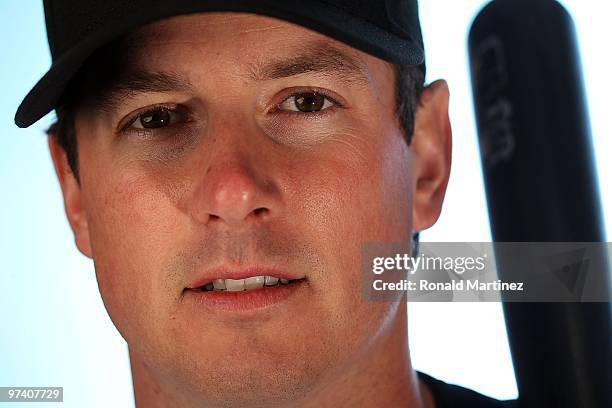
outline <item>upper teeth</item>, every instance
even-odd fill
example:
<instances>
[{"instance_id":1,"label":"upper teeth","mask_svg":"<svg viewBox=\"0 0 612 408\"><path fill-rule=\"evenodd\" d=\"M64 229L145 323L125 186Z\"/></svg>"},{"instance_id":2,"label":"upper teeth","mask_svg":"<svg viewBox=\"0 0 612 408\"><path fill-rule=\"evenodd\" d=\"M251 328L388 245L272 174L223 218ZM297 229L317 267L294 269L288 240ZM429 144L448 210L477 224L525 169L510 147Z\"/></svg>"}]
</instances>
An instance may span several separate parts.
<instances>
[{"instance_id":1,"label":"upper teeth","mask_svg":"<svg viewBox=\"0 0 612 408\"><path fill-rule=\"evenodd\" d=\"M276 285L280 282L282 284L288 284L290 280L282 278L278 278L271 276L254 276L243 279L216 279L212 282L208 283L205 287L206 290L214 290L241 291L256 289L264 286L272 286Z\"/></svg>"}]
</instances>

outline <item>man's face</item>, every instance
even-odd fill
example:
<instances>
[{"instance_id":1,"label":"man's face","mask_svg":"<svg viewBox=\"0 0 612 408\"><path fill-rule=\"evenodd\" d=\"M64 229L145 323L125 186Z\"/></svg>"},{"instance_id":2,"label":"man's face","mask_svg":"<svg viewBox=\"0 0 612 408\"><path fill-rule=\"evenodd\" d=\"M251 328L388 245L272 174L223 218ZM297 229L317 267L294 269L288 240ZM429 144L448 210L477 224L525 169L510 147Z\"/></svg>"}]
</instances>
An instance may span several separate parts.
<instances>
[{"instance_id":1,"label":"man's face","mask_svg":"<svg viewBox=\"0 0 612 408\"><path fill-rule=\"evenodd\" d=\"M81 182L77 202L83 220L75 232L79 249L94 260L100 292L110 316L131 349L155 375L178 387L206 395L210 402L245 402L297 398L318 382L350 369L367 356L378 337L388 333L395 314L406 311L399 303L362 302L360 295L360 245L367 241L386 242L409 241L412 228L411 155L395 115L395 82L391 64L304 28L267 17L244 14L210 13L174 18L146 27L131 35L128 56L128 89L114 93L101 110L80 110L76 120ZM189 288L226 272L230 278L255 269L304 280L282 287L266 289L267 296L253 296L253 292L234 293L232 298Z\"/></svg>"}]
</instances>

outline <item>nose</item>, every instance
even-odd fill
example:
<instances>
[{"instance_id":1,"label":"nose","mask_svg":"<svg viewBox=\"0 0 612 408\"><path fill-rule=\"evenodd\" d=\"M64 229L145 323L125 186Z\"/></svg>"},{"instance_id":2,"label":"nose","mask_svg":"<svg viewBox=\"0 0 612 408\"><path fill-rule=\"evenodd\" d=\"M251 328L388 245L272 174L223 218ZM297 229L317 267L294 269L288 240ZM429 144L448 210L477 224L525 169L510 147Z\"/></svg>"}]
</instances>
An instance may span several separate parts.
<instances>
[{"instance_id":1,"label":"nose","mask_svg":"<svg viewBox=\"0 0 612 408\"><path fill-rule=\"evenodd\" d=\"M202 144L195 149L185 169L189 176L191 188L188 197L187 209L196 223L221 229L225 227L238 227L265 222L281 215L284 209L283 169L278 166L277 151L269 145L269 141L253 121L250 112L244 112L234 106L225 106L223 98L219 103L211 106L208 112L206 126L203 130Z\"/></svg>"},{"instance_id":2,"label":"nose","mask_svg":"<svg viewBox=\"0 0 612 408\"><path fill-rule=\"evenodd\" d=\"M279 191L273 182L270 174L266 174L262 168L258 172L246 158L235 158L231 159L220 160L210 165L200 183L195 199L195 217L201 223L209 225L216 224L224 224L228 226L239 226L246 223L254 223L269 219L279 211L280 204Z\"/></svg>"}]
</instances>

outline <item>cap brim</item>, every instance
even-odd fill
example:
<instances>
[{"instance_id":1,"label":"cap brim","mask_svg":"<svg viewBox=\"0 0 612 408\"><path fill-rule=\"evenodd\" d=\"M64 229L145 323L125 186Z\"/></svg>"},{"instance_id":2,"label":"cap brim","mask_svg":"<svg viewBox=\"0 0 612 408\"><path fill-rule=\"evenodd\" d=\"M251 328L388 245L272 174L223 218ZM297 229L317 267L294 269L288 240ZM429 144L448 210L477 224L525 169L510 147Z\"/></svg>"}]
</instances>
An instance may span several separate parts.
<instances>
[{"instance_id":1,"label":"cap brim","mask_svg":"<svg viewBox=\"0 0 612 408\"><path fill-rule=\"evenodd\" d=\"M225 11L253 13L277 18L309 28L385 60L397 64L418 65L424 62L424 54L421 44L413 38L404 38L393 34L363 19L349 14L329 4L314 0L308 3L295 0L273 1L214 1L206 2L190 0L175 0L171 2L165 2L163 6L152 6L144 13L127 13L118 15L112 22L82 41L55 61L49 70L26 96L17 110L15 117L15 124L21 128L30 126L56 107L64 90L82 65L97 49L131 30L161 19L175 16L202 12Z\"/></svg>"}]
</instances>

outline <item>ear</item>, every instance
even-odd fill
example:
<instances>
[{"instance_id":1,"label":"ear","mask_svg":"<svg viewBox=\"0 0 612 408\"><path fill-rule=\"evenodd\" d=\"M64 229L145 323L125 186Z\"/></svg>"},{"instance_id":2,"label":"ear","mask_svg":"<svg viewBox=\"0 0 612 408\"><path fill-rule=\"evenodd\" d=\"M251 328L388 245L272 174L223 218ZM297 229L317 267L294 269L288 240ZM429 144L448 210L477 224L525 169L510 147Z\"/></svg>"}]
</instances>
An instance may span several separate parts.
<instances>
[{"instance_id":1,"label":"ear","mask_svg":"<svg viewBox=\"0 0 612 408\"><path fill-rule=\"evenodd\" d=\"M411 144L411 148L413 159L413 230L419 231L429 228L436 222L439 217L450 174L452 144L451 139L451 127L448 114L449 98L449 90L446 82L441 80L433 83L424 89L417 110L415 120L415 128Z\"/></svg>"},{"instance_id":2,"label":"ear","mask_svg":"<svg viewBox=\"0 0 612 408\"><path fill-rule=\"evenodd\" d=\"M63 195L66 214L75 238L75 242L80 252L87 257L92 258L92 253L89 236L88 224L85 210L83 208L83 197L81 187L77 181L68 162L66 154L64 150L57 142L53 134L49 132L48 137L48 143L55 171L58 178Z\"/></svg>"}]
</instances>

